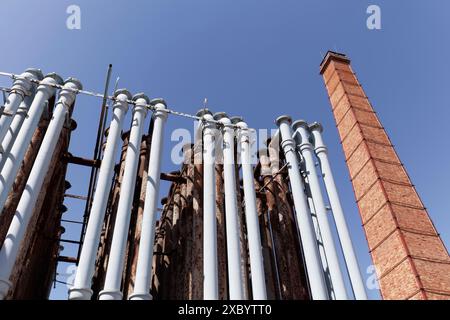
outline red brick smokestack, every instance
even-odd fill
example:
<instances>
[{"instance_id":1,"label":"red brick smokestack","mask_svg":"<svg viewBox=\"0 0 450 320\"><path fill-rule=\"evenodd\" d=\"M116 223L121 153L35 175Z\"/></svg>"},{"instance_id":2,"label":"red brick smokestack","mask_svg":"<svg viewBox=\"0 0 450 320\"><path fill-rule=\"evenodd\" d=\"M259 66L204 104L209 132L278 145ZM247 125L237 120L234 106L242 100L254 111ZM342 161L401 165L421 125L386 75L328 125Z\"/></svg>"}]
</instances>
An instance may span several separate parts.
<instances>
[{"instance_id":1,"label":"red brick smokestack","mask_svg":"<svg viewBox=\"0 0 450 320\"><path fill-rule=\"evenodd\" d=\"M450 299L450 257L416 191L391 142L351 68L350 61L345 55L329 51L320 65L320 72L323 76L342 144L354 191L373 261L376 267L383 299Z\"/></svg>"}]
</instances>

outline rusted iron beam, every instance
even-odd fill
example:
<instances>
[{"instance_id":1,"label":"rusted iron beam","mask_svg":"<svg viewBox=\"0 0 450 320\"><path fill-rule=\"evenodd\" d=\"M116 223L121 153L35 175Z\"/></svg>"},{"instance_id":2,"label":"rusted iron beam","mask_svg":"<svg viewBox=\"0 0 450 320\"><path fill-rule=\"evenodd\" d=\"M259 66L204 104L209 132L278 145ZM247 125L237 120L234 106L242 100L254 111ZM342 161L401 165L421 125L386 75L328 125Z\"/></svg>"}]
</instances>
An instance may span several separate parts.
<instances>
[{"instance_id":1,"label":"rusted iron beam","mask_svg":"<svg viewBox=\"0 0 450 320\"><path fill-rule=\"evenodd\" d=\"M181 177L179 171L177 174L171 173L161 173L160 178L163 180L172 182L177 183L186 183L186 178L182 176Z\"/></svg>"},{"instance_id":2,"label":"rusted iron beam","mask_svg":"<svg viewBox=\"0 0 450 320\"><path fill-rule=\"evenodd\" d=\"M58 258L58 262L75 263L73 264L77 263L77 259L76 257L60 256Z\"/></svg>"},{"instance_id":3,"label":"rusted iron beam","mask_svg":"<svg viewBox=\"0 0 450 320\"><path fill-rule=\"evenodd\" d=\"M66 155L65 153L63 160L66 161L67 161L67 163L75 164L83 166L91 167L100 168L101 162L101 160L85 159L87 158L78 157L74 156L69 153L67 153Z\"/></svg>"}]
</instances>

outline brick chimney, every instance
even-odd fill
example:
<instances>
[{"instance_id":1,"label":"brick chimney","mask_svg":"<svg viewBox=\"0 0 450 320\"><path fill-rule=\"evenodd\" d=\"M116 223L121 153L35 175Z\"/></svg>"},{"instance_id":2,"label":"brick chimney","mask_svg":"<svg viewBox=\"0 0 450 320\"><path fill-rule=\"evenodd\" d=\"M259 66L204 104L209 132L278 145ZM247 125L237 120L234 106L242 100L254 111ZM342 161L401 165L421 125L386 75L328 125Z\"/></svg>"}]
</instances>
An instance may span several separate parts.
<instances>
[{"instance_id":1,"label":"brick chimney","mask_svg":"<svg viewBox=\"0 0 450 320\"><path fill-rule=\"evenodd\" d=\"M320 72L323 76L342 144L356 199L372 258L376 268L383 299L450 299L450 257L425 208L382 125L350 66L350 60L343 54L329 51L321 63Z\"/></svg>"}]
</instances>

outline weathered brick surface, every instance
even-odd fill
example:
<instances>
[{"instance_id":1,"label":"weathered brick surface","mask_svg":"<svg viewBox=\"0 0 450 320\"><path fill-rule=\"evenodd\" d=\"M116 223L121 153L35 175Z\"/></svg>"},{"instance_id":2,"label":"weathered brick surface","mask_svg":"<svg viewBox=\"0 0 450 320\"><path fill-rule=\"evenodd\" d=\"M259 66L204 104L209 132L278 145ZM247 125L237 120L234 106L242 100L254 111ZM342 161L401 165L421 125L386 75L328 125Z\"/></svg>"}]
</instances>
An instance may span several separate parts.
<instances>
[{"instance_id":1,"label":"weathered brick surface","mask_svg":"<svg viewBox=\"0 0 450 320\"><path fill-rule=\"evenodd\" d=\"M328 52L321 65L321 73L324 78L355 193L356 198L372 257L377 270L382 295L384 299L450 299L450 257L431 220L396 153L385 131L350 66L350 60L342 54Z\"/></svg>"}]
</instances>

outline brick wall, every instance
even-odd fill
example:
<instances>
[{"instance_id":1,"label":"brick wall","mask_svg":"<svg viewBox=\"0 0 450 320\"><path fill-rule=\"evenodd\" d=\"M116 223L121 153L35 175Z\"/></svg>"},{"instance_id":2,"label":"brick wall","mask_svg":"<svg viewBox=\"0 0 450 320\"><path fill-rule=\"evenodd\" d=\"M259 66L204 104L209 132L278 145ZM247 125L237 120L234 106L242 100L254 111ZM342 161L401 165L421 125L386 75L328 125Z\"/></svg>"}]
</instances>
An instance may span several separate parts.
<instances>
[{"instance_id":1,"label":"brick wall","mask_svg":"<svg viewBox=\"0 0 450 320\"><path fill-rule=\"evenodd\" d=\"M350 60L344 55L329 51L322 62L320 71L323 76L346 159L357 203L373 261L376 267L383 299L450 299L450 257L395 150L369 101L350 66Z\"/></svg>"}]
</instances>

